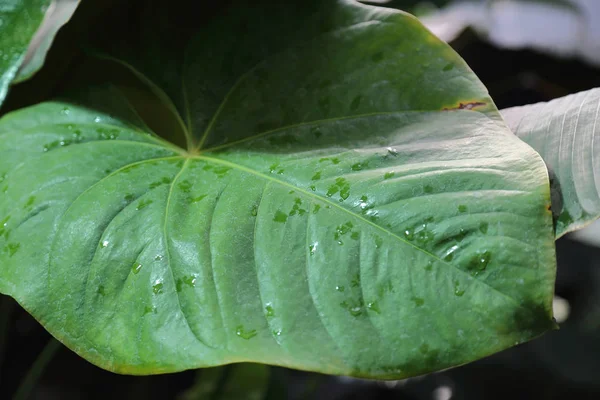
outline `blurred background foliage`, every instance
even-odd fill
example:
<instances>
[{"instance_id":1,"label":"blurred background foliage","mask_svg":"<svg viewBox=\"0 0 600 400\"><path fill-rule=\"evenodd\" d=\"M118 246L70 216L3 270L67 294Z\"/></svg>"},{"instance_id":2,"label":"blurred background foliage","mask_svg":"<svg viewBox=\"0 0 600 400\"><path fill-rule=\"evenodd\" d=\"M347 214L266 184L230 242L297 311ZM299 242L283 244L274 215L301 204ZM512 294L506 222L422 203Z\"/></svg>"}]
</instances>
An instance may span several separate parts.
<instances>
[{"instance_id":1,"label":"blurred background foliage","mask_svg":"<svg viewBox=\"0 0 600 400\"><path fill-rule=\"evenodd\" d=\"M464 400L479 399L599 399L600 393L600 224L595 225L557 241L558 268L555 309L561 328L533 341L465 366L425 376L401 381L379 382L329 376L258 365L242 364L162 376L140 377L121 376L101 370L59 345L53 344L51 337L30 315L9 298L0 296L0 399L10 398L18 392L20 398L41 399L125 399L230 400L316 399L339 400L364 399ZM372 0L364 3L405 10L419 16L429 28L453 46L486 85L499 108L535 103L600 86L600 0L474 0L458 1ZM58 34L54 45L48 54L46 67L31 80L15 86L9 95L4 111L35 103L53 94L61 82L55 77L74 71L83 62L71 37L85 31L88 21L96 15L85 7L80 7L73 18ZM30 378L40 377L35 385L20 384L28 372ZM103 7L115 6L115 1L105 1Z\"/></svg>"}]
</instances>

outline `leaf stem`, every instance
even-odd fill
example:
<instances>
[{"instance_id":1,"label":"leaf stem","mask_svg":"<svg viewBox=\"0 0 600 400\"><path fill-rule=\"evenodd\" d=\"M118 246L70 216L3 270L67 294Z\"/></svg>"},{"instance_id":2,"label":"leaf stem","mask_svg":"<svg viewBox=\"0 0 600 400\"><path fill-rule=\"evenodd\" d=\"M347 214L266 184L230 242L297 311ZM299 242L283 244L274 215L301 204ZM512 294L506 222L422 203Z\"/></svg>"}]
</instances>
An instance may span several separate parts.
<instances>
[{"instance_id":1,"label":"leaf stem","mask_svg":"<svg viewBox=\"0 0 600 400\"><path fill-rule=\"evenodd\" d=\"M26 400L30 397L32 392L35 387L37 382L43 373L45 369L56 353L61 347L61 343L55 339L51 338L30 368L27 374L20 384L12 400Z\"/></svg>"}]
</instances>

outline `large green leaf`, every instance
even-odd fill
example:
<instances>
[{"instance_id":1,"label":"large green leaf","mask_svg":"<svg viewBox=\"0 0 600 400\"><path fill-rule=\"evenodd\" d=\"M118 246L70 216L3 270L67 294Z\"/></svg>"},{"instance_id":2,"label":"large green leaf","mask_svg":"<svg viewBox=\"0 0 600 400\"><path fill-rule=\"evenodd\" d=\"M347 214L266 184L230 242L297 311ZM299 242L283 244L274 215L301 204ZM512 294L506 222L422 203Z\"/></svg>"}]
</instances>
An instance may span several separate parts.
<instances>
[{"instance_id":1,"label":"large green leaf","mask_svg":"<svg viewBox=\"0 0 600 400\"><path fill-rule=\"evenodd\" d=\"M600 108L600 89L593 89L544 103L506 109L502 111L502 115L515 134L540 153L547 165L551 175L552 209L555 219L557 239L568 232L581 228L600 217L600 161L593 143L599 140L600 132L599 112Z\"/></svg>"},{"instance_id":2,"label":"large green leaf","mask_svg":"<svg viewBox=\"0 0 600 400\"><path fill-rule=\"evenodd\" d=\"M151 132L142 119L146 104L128 91L81 89L79 99L46 103L9 114L0 123L0 290L14 297L63 343L100 367L123 373L148 374L250 361L332 373L379 378L405 377L465 363L530 339L553 327L551 308L555 270L554 245L546 168L538 155L508 131L486 91L462 60L410 15L346 1L236 2L200 28L196 36L183 34L187 3L168 2L179 11L171 14L164 2L146 2L147 7L122 13L130 31L140 35L112 43L110 56L142 78L178 125L174 132L160 132L163 136L186 135L187 149L175 147Z\"/></svg>"}]
</instances>

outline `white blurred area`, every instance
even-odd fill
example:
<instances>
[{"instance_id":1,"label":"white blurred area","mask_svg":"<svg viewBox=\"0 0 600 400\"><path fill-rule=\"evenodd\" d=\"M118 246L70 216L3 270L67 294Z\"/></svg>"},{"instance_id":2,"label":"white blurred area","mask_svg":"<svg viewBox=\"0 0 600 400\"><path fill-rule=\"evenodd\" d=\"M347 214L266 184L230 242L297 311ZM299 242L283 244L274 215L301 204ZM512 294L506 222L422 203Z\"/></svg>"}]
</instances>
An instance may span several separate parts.
<instances>
[{"instance_id":1,"label":"white blurred area","mask_svg":"<svg viewBox=\"0 0 600 400\"><path fill-rule=\"evenodd\" d=\"M568 237L575 240L579 241L591 246L600 247L600 220L597 220L583 229L570 233Z\"/></svg>"},{"instance_id":2,"label":"white blurred area","mask_svg":"<svg viewBox=\"0 0 600 400\"><path fill-rule=\"evenodd\" d=\"M447 43L453 41L469 26L496 46L511 49L531 48L563 57L578 57L585 61L594 65L600 65L600 0L456 0L438 11L422 17L421 21L435 34ZM378 0L377 3L384 4L387 0Z\"/></svg>"}]
</instances>

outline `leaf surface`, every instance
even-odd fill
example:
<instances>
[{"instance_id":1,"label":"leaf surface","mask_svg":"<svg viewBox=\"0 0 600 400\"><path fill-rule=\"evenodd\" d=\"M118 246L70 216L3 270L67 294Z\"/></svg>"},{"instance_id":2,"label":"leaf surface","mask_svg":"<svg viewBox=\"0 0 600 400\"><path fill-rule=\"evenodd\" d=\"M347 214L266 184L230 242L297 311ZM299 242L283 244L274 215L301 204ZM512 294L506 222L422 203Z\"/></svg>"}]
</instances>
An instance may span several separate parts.
<instances>
[{"instance_id":1,"label":"leaf surface","mask_svg":"<svg viewBox=\"0 0 600 400\"><path fill-rule=\"evenodd\" d=\"M0 290L16 298L62 342L95 364L120 373L148 374L250 361L329 373L378 378L406 377L465 363L533 338L553 327L551 308L555 270L554 245L546 168L539 155L509 132L480 82L457 55L407 14L342 1L233 3L187 37L179 31L188 12L169 13L163 1L123 15L140 35L113 45L104 56L124 66L144 82L170 118L180 121L173 132L157 132L164 137L182 135L187 149L170 144L146 127L142 102L120 90L85 89L76 100L45 103L6 115L0 122Z\"/></svg>"},{"instance_id":2,"label":"leaf surface","mask_svg":"<svg viewBox=\"0 0 600 400\"><path fill-rule=\"evenodd\" d=\"M600 138L600 89L592 89L544 103L506 109L502 111L502 115L514 133L540 153L550 170L552 198L552 208L555 220L556 238L560 237L566 233L583 227L600 217L600 160L597 149Z\"/></svg>"}]
</instances>

